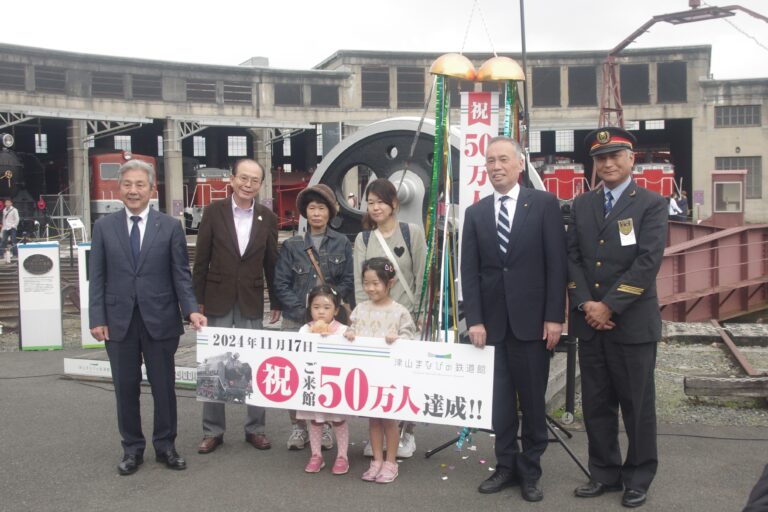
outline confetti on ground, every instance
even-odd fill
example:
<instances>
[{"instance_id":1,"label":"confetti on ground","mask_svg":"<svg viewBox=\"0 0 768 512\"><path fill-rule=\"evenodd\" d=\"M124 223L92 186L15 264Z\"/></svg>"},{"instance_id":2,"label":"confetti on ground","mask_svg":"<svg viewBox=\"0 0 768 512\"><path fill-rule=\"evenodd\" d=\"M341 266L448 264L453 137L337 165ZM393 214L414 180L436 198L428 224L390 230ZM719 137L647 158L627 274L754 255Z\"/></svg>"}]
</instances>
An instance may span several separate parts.
<instances>
[{"instance_id":1,"label":"confetti on ground","mask_svg":"<svg viewBox=\"0 0 768 512\"><path fill-rule=\"evenodd\" d=\"M455 467L454 465L450 465L449 467L448 465L448 469L452 471L453 469L454 471Z\"/></svg>"},{"instance_id":2,"label":"confetti on ground","mask_svg":"<svg viewBox=\"0 0 768 512\"><path fill-rule=\"evenodd\" d=\"M443 480L447 480L448 478L448 476L446 475L442 475L441 478Z\"/></svg>"},{"instance_id":3,"label":"confetti on ground","mask_svg":"<svg viewBox=\"0 0 768 512\"><path fill-rule=\"evenodd\" d=\"M474 446L470 446L469 445L468 450L472 451L476 451L477 449L477 447L473 445Z\"/></svg>"},{"instance_id":4,"label":"confetti on ground","mask_svg":"<svg viewBox=\"0 0 768 512\"><path fill-rule=\"evenodd\" d=\"M488 469L490 471L495 471L495 467L489 466Z\"/></svg>"},{"instance_id":5,"label":"confetti on ground","mask_svg":"<svg viewBox=\"0 0 768 512\"><path fill-rule=\"evenodd\" d=\"M481 464L485 464L487 461L484 459L479 459L479 463Z\"/></svg>"},{"instance_id":6,"label":"confetti on ground","mask_svg":"<svg viewBox=\"0 0 768 512\"><path fill-rule=\"evenodd\" d=\"M462 460L465 460L469 458L469 455L463 455L462 458Z\"/></svg>"}]
</instances>

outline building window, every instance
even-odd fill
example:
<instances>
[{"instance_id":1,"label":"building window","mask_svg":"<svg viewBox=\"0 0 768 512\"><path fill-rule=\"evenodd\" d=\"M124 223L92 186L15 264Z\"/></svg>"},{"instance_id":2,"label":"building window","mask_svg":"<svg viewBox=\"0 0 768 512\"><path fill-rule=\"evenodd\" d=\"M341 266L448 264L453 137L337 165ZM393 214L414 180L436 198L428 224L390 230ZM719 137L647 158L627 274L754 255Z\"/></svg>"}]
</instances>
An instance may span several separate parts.
<instances>
[{"instance_id":1,"label":"building window","mask_svg":"<svg viewBox=\"0 0 768 512\"><path fill-rule=\"evenodd\" d=\"M533 93L533 107L560 107L560 67L533 67L533 73L532 87Z\"/></svg>"},{"instance_id":2,"label":"building window","mask_svg":"<svg viewBox=\"0 0 768 512\"><path fill-rule=\"evenodd\" d=\"M534 130L529 132L528 140L529 144L529 153L541 153L541 132L537 130Z\"/></svg>"},{"instance_id":3,"label":"building window","mask_svg":"<svg viewBox=\"0 0 768 512\"><path fill-rule=\"evenodd\" d=\"M569 106L593 106L597 105L596 67L592 66L573 66L568 68L568 102Z\"/></svg>"},{"instance_id":4,"label":"building window","mask_svg":"<svg viewBox=\"0 0 768 512\"><path fill-rule=\"evenodd\" d=\"M718 182L714 184L714 212L743 212L743 207L741 203L742 193L742 184L739 182Z\"/></svg>"},{"instance_id":5,"label":"building window","mask_svg":"<svg viewBox=\"0 0 768 512\"><path fill-rule=\"evenodd\" d=\"M423 68L417 67L399 67L396 69L397 81L397 102L398 108L422 108L424 103L424 76L425 72Z\"/></svg>"},{"instance_id":6,"label":"building window","mask_svg":"<svg viewBox=\"0 0 768 512\"><path fill-rule=\"evenodd\" d=\"M108 98L125 98L124 78L122 74L109 72L93 72L92 77L92 87L91 92L93 97Z\"/></svg>"},{"instance_id":7,"label":"building window","mask_svg":"<svg viewBox=\"0 0 768 512\"><path fill-rule=\"evenodd\" d=\"M186 82L186 93L188 101L203 103L216 103L216 82L209 80L194 80L188 79Z\"/></svg>"},{"instance_id":8,"label":"building window","mask_svg":"<svg viewBox=\"0 0 768 512\"><path fill-rule=\"evenodd\" d=\"M162 100L162 76L142 75L132 75L132 96L134 99L145 100Z\"/></svg>"},{"instance_id":9,"label":"building window","mask_svg":"<svg viewBox=\"0 0 768 512\"><path fill-rule=\"evenodd\" d=\"M645 104L649 103L649 73L647 64L638 64L636 65L621 65L620 68L621 99L623 104Z\"/></svg>"},{"instance_id":10,"label":"building window","mask_svg":"<svg viewBox=\"0 0 768 512\"><path fill-rule=\"evenodd\" d=\"M247 136L228 136L228 156L233 157L243 157L247 156Z\"/></svg>"},{"instance_id":11,"label":"building window","mask_svg":"<svg viewBox=\"0 0 768 512\"><path fill-rule=\"evenodd\" d=\"M35 141L35 153L41 154L42 153L48 153L47 137L47 133L37 133L34 135Z\"/></svg>"},{"instance_id":12,"label":"building window","mask_svg":"<svg viewBox=\"0 0 768 512\"><path fill-rule=\"evenodd\" d=\"M555 150L558 152L574 152L574 130L557 130L555 133Z\"/></svg>"},{"instance_id":13,"label":"building window","mask_svg":"<svg viewBox=\"0 0 768 512\"><path fill-rule=\"evenodd\" d=\"M252 84L249 82L235 82L225 81L223 84L223 99L224 103L247 104L252 104Z\"/></svg>"},{"instance_id":14,"label":"building window","mask_svg":"<svg viewBox=\"0 0 768 512\"><path fill-rule=\"evenodd\" d=\"M193 156L198 157L206 157L206 140L204 136L193 136Z\"/></svg>"},{"instance_id":15,"label":"building window","mask_svg":"<svg viewBox=\"0 0 768 512\"><path fill-rule=\"evenodd\" d=\"M657 102L662 103L687 102L687 73L686 62L682 61L680 62L666 62L657 64L657 84L658 88L657 95Z\"/></svg>"},{"instance_id":16,"label":"building window","mask_svg":"<svg viewBox=\"0 0 768 512\"><path fill-rule=\"evenodd\" d=\"M762 198L762 157L758 156L748 156L746 157L716 157L715 162L715 166L716 170L747 170L746 181L746 199L758 199Z\"/></svg>"},{"instance_id":17,"label":"building window","mask_svg":"<svg viewBox=\"0 0 768 512\"><path fill-rule=\"evenodd\" d=\"M274 104L284 106L302 106L301 84L274 84Z\"/></svg>"},{"instance_id":18,"label":"building window","mask_svg":"<svg viewBox=\"0 0 768 512\"><path fill-rule=\"evenodd\" d=\"M131 151L131 135L115 135L114 138L114 147L116 150Z\"/></svg>"},{"instance_id":19,"label":"building window","mask_svg":"<svg viewBox=\"0 0 768 512\"><path fill-rule=\"evenodd\" d=\"M311 94L310 102L311 106L322 106L339 107L339 90L338 86L332 85L310 85L310 96Z\"/></svg>"},{"instance_id":20,"label":"building window","mask_svg":"<svg viewBox=\"0 0 768 512\"><path fill-rule=\"evenodd\" d=\"M25 66L22 64L0 62L0 89L13 90L25 90Z\"/></svg>"},{"instance_id":21,"label":"building window","mask_svg":"<svg viewBox=\"0 0 768 512\"><path fill-rule=\"evenodd\" d=\"M159 135L157 137L157 155L159 156L163 156L164 152L164 147L163 136Z\"/></svg>"},{"instance_id":22,"label":"building window","mask_svg":"<svg viewBox=\"0 0 768 512\"><path fill-rule=\"evenodd\" d=\"M665 128L665 121L663 120L648 120L646 121L645 122L645 130L664 130Z\"/></svg>"},{"instance_id":23,"label":"building window","mask_svg":"<svg viewBox=\"0 0 768 512\"><path fill-rule=\"evenodd\" d=\"M35 66L35 89L37 92L50 93L66 93L66 70L63 68L56 68L40 66Z\"/></svg>"},{"instance_id":24,"label":"building window","mask_svg":"<svg viewBox=\"0 0 768 512\"><path fill-rule=\"evenodd\" d=\"M761 105L739 105L735 106L715 106L715 127L752 126L759 126L762 124L761 119Z\"/></svg>"},{"instance_id":25,"label":"building window","mask_svg":"<svg viewBox=\"0 0 768 512\"><path fill-rule=\"evenodd\" d=\"M389 108L390 104L389 93L389 68L385 67L362 67L361 72L361 85L362 107L372 107Z\"/></svg>"}]
</instances>

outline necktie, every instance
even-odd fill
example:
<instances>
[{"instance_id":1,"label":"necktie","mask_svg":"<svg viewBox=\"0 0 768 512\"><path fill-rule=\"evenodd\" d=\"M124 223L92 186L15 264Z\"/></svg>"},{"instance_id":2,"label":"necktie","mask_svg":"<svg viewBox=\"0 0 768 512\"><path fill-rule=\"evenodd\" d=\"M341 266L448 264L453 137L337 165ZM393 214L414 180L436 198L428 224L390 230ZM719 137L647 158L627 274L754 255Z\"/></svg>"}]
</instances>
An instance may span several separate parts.
<instances>
[{"instance_id":1,"label":"necktie","mask_svg":"<svg viewBox=\"0 0 768 512\"><path fill-rule=\"evenodd\" d=\"M606 191L605 197L604 208L604 216L607 217L610 213L612 209L613 205L613 197L611 191Z\"/></svg>"},{"instance_id":2,"label":"necktie","mask_svg":"<svg viewBox=\"0 0 768 512\"><path fill-rule=\"evenodd\" d=\"M130 219L133 223L132 228L130 234L130 241L131 251L133 256L133 260L134 268L136 268L139 260L141 239L140 235L139 222L142 218L139 216L131 216Z\"/></svg>"},{"instance_id":3,"label":"necktie","mask_svg":"<svg viewBox=\"0 0 768 512\"><path fill-rule=\"evenodd\" d=\"M506 254L509 243L510 234L511 230L511 226L508 211L506 205L506 201L510 198L506 196L503 196L499 198L500 203L500 207L497 225L497 231L500 251L504 254Z\"/></svg>"}]
</instances>

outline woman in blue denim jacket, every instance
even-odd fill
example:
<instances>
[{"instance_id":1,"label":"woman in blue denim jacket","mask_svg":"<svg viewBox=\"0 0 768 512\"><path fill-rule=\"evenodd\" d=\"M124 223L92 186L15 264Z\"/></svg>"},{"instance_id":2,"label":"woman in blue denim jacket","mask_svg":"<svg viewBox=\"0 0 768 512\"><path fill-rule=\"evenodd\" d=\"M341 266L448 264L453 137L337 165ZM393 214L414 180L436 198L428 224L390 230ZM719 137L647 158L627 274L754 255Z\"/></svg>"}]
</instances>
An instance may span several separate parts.
<instances>
[{"instance_id":1,"label":"woman in blue denim jacket","mask_svg":"<svg viewBox=\"0 0 768 512\"><path fill-rule=\"evenodd\" d=\"M321 271L326 283L332 286L350 306L354 308L354 278L352 246L347 237L327 227L330 221L336 215L338 207L335 195L332 189L326 185L318 184L301 191L297 198L297 210L308 220L308 228L306 234L292 237L283 243L279 255L274 279L276 295L282 306L282 331L296 331L308 321L305 316L307 310L306 299L311 289L322 282L308 254L311 251ZM295 418L295 411L290 411L293 428L287 443L288 449L299 450L304 448L308 436L304 422ZM323 432L323 448L330 449L333 445L330 429Z\"/></svg>"},{"instance_id":2,"label":"woman in blue denim jacket","mask_svg":"<svg viewBox=\"0 0 768 512\"><path fill-rule=\"evenodd\" d=\"M324 278L352 307L354 298L354 277L352 247L347 237L329 228L328 224L338 211L334 192L327 185L319 184L303 190L297 197L297 210L308 220L308 229L305 235L297 235L285 241L280 251L276 269L275 280L276 294L282 306L283 330L297 330L306 323L306 298L310 290L320 283L320 278L311 261L307 251L311 250L322 272Z\"/></svg>"}]
</instances>

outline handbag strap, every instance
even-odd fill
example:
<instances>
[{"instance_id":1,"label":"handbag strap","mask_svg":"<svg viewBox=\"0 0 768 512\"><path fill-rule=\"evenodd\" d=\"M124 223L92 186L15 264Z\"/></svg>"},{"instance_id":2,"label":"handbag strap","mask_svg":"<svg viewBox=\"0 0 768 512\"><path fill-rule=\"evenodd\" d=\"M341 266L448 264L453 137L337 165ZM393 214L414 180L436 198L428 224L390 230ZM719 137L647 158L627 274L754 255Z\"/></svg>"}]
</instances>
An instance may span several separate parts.
<instances>
[{"instance_id":1,"label":"handbag strap","mask_svg":"<svg viewBox=\"0 0 768 512\"><path fill-rule=\"evenodd\" d=\"M325 284L326 282L318 262L315 256L312 247L305 249L305 250L320 280L321 284Z\"/></svg>"},{"instance_id":2,"label":"handbag strap","mask_svg":"<svg viewBox=\"0 0 768 512\"><path fill-rule=\"evenodd\" d=\"M409 286L401 279L402 273L395 257L394 257L383 236L379 230L375 229L373 231L377 238L381 246L388 258L392 263L395 269L397 276L412 304L415 304L415 298L413 293Z\"/></svg>"}]
</instances>

